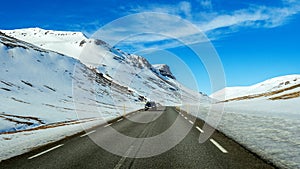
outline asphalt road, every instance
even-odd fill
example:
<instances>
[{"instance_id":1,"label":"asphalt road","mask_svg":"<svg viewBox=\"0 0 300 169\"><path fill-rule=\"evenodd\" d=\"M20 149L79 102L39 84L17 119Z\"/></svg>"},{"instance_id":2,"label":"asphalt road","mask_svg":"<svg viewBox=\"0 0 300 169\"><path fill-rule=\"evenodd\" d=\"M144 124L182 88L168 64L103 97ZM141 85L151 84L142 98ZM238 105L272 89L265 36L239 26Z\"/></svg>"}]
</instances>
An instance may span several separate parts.
<instances>
[{"instance_id":1,"label":"asphalt road","mask_svg":"<svg viewBox=\"0 0 300 169\"><path fill-rule=\"evenodd\" d=\"M35 150L20 156L1 162L0 169L33 169L37 168L44 169L77 169L87 169L106 168L111 169L136 168L140 169L149 168L165 169L163 168L214 169L222 168L243 169L252 169L275 168L264 161L221 133L217 131L205 143L199 144L199 135L202 131L203 121L198 119L194 122L193 117L184 113L180 113L172 107L168 107L163 110L154 111L138 112L114 122L108 125L100 126L89 131L85 134L81 134ZM131 138L138 138L138 140L128 141L119 138L120 133ZM170 150L151 157L144 157L150 154L154 154L161 151L165 148ZM149 142L149 137L154 139L161 138L158 142ZM171 144L179 142L173 147L169 148L165 143ZM169 133L168 137L159 137L163 133ZM178 125L169 130L174 123ZM104 144L103 149L98 144ZM113 151L117 154L109 153ZM113 150L109 152L110 147Z\"/></svg>"}]
</instances>

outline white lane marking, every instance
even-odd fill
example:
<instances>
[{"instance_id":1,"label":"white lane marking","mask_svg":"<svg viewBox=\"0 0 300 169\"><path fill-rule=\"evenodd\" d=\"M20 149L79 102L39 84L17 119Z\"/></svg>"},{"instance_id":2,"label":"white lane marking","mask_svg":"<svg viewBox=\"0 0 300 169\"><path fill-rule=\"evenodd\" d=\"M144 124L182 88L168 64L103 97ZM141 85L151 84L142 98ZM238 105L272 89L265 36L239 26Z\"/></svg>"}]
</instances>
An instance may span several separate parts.
<instances>
[{"instance_id":1,"label":"white lane marking","mask_svg":"<svg viewBox=\"0 0 300 169\"><path fill-rule=\"evenodd\" d=\"M122 118L116 121L119 122L124 119Z\"/></svg>"},{"instance_id":2,"label":"white lane marking","mask_svg":"<svg viewBox=\"0 0 300 169\"><path fill-rule=\"evenodd\" d=\"M96 132L96 130L92 130L94 131L91 131L80 136L80 137L84 137L95 132Z\"/></svg>"},{"instance_id":3,"label":"white lane marking","mask_svg":"<svg viewBox=\"0 0 300 169\"><path fill-rule=\"evenodd\" d=\"M190 119L189 122L189 123L194 124Z\"/></svg>"},{"instance_id":4,"label":"white lane marking","mask_svg":"<svg viewBox=\"0 0 300 169\"><path fill-rule=\"evenodd\" d=\"M187 121L187 117L183 117L186 119Z\"/></svg>"},{"instance_id":5,"label":"white lane marking","mask_svg":"<svg viewBox=\"0 0 300 169\"><path fill-rule=\"evenodd\" d=\"M58 145L47 150L37 154L28 158L29 160L37 157L51 151L60 147L64 145L63 144L59 144L61 145Z\"/></svg>"},{"instance_id":6,"label":"white lane marking","mask_svg":"<svg viewBox=\"0 0 300 169\"><path fill-rule=\"evenodd\" d=\"M128 150L127 150L125 154L120 160L116 166L115 165L114 169L120 169L121 165L122 166L130 152L131 152L134 146L130 146Z\"/></svg>"},{"instance_id":7,"label":"white lane marking","mask_svg":"<svg viewBox=\"0 0 300 169\"><path fill-rule=\"evenodd\" d=\"M111 125L111 123L106 125L103 127L107 127Z\"/></svg>"},{"instance_id":8,"label":"white lane marking","mask_svg":"<svg viewBox=\"0 0 300 169\"><path fill-rule=\"evenodd\" d=\"M196 126L196 129L200 131L201 133L205 133L204 132L200 127Z\"/></svg>"},{"instance_id":9,"label":"white lane marking","mask_svg":"<svg viewBox=\"0 0 300 169\"><path fill-rule=\"evenodd\" d=\"M213 139L210 139L210 140L218 149L224 153L228 153L229 152L218 143Z\"/></svg>"}]
</instances>

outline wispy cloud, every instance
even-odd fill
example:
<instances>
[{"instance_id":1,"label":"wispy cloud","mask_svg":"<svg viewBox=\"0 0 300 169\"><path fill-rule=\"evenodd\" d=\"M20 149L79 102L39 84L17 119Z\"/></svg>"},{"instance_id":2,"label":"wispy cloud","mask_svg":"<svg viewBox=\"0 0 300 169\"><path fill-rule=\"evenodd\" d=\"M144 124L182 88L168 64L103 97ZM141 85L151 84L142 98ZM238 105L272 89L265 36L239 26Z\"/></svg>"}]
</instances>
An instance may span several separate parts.
<instances>
[{"instance_id":1,"label":"wispy cloud","mask_svg":"<svg viewBox=\"0 0 300 169\"><path fill-rule=\"evenodd\" d=\"M298 7L293 7L273 8L262 6L257 6L259 7L254 7L247 9L243 9L232 12L228 14L220 14L215 16L212 20L203 22L197 25L204 31L212 31L216 29L235 26L250 27L258 27L271 28L279 26L285 24L289 17L298 13L299 13L300 9L298 5Z\"/></svg>"},{"instance_id":2,"label":"wispy cloud","mask_svg":"<svg viewBox=\"0 0 300 169\"><path fill-rule=\"evenodd\" d=\"M198 4L199 2L201 6L205 9L212 9L212 1L210 0L198 0Z\"/></svg>"},{"instance_id":3,"label":"wispy cloud","mask_svg":"<svg viewBox=\"0 0 300 169\"><path fill-rule=\"evenodd\" d=\"M149 12L154 12L165 13L177 16L181 18L186 19L195 25L201 30L208 35L211 40L218 39L223 34L228 34L238 30L243 27L254 28L274 28L286 24L292 16L300 12L300 5L299 1L293 0L282 0L282 6L272 6L274 7L257 5L252 4L247 8L240 9L232 11L213 11L213 3L209 0L197 0L198 4L207 11L196 10L189 1L182 1L176 4L150 4L143 6L132 6L126 11L130 13ZM153 27L156 27L166 34L179 36L185 39L188 43L199 43L204 39L198 40L192 36L195 32L194 29L184 27L187 25L169 25L167 21L163 24L160 22L150 21L148 17L147 21L142 19L139 21L132 21L135 22L139 22L144 25L150 23L154 24L159 23ZM127 43L136 44L147 43L156 41L158 42L166 40L170 40L166 37L160 37L147 35L147 38L141 37L132 39ZM177 42L170 43L161 43L161 46L166 48L181 45ZM139 30L144 28L139 28L132 28L133 30L140 29ZM143 45L137 45L142 49Z\"/></svg>"}]
</instances>

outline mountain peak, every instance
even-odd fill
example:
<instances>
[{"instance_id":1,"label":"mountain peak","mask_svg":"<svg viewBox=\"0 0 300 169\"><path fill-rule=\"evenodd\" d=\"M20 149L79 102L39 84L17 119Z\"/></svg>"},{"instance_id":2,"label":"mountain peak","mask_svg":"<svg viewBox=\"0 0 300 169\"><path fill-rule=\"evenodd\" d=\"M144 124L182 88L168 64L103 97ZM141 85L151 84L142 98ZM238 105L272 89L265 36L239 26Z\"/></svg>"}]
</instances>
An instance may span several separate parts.
<instances>
[{"instance_id":1,"label":"mountain peak","mask_svg":"<svg viewBox=\"0 0 300 169\"><path fill-rule=\"evenodd\" d=\"M71 57L78 58L84 45L81 42L87 41L87 37L81 32L63 31L46 30L41 28L23 28L25 29L5 30L0 30L2 32L9 36L32 44L44 49L54 51Z\"/></svg>"},{"instance_id":2,"label":"mountain peak","mask_svg":"<svg viewBox=\"0 0 300 169\"><path fill-rule=\"evenodd\" d=\"M176 79L174 75L172 73L169 66L165 64L156 64L151 66L153 66L153 67L159 71L161 75L174 79Z\"/></svg>"}]
</instances>

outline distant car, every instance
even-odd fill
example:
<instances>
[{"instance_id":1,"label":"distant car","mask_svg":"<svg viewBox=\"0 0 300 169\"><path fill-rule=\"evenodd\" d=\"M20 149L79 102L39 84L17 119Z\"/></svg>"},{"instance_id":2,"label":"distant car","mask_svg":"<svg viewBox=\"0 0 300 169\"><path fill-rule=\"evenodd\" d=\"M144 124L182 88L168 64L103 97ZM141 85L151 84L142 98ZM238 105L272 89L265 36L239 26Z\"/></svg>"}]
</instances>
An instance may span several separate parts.
<instances>
[{"instance_id":1,"label":"distant car","mask_svg":"<svg viewBox=\"0 0 300 169\"><path fill-rule=\"evenodd\" d=\"M144 110L146 111L150 109L150 108L155 110L156 108L156 103L152 101L147 101L149 102L146 102Z\"/></svg>"}]
</instances>

